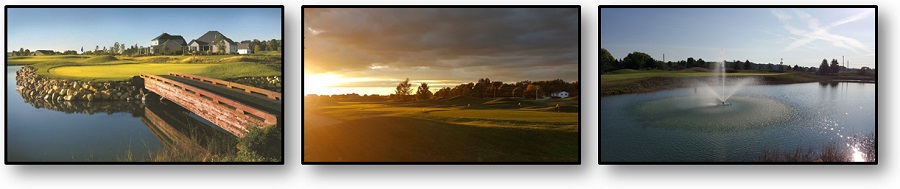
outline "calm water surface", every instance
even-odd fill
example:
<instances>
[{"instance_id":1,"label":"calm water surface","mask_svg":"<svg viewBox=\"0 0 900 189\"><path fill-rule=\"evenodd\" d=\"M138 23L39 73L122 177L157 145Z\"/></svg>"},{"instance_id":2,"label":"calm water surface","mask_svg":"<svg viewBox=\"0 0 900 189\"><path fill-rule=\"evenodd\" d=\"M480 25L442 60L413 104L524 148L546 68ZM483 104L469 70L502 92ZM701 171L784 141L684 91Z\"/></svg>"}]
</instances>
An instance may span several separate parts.
<instances>
[{"instance_id":1,"label":"calm water surface","mask_svg":"<svg viewBox=\"0 0 900 189\"><path fill-rule=\"evenodd\" d=\"M876 85L871 83L801 83L803 84L747 86L735 94L732 107L688 109L679 106L708 103L694 100L698 96L693 88L687 88L640 94L620 95L601 98L600 154L601 162L643 161L658 162L732 162L755 161L767 149L793 150L798 148L809 149L821 149L833 143L844 151L858 144L857 139L874 134L876 125Z\"/></svg>"},{"instance_id":2,"label":"calm water surface","mask_svg":"<svg viewBox=\"0 0 900 189\"><path fill-rule=\"evenodd\" d=\"M146 161L149 154L172 148L188 148L204 146L214 140L224 140L216 137L228 137L223 130L169 101L127 102L62 102L25 98L16 91L15 73L22 66L7 66L6 85L7 120L6 131L7 162L41 162L48 161L55 162L86 161Z\"/></svg>"}]
</instances>

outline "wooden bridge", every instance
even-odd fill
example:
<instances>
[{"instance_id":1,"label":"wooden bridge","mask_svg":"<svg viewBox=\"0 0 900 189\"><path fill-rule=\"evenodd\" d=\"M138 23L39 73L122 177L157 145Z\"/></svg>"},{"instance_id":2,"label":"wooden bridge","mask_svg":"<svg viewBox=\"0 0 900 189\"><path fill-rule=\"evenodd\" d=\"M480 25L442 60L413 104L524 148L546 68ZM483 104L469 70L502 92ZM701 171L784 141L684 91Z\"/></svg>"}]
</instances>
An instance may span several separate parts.
<instances>
[{"instance_id":1,"label":"wooden bridge","mask_svg":"<svg viewBox=\"0 0 900 189\"><path fill-rule=\"evenodd\" d=\"M282 94L280 93L245 85L217 79L187 74L183 74L171 72L167 75L159 75L141 74L140 76L143 80L144 88L183 107L229 132L237 136L241 137L248 132L247 126L263 126L281 124L282 104Z\"/></svg>"}]
</instances>

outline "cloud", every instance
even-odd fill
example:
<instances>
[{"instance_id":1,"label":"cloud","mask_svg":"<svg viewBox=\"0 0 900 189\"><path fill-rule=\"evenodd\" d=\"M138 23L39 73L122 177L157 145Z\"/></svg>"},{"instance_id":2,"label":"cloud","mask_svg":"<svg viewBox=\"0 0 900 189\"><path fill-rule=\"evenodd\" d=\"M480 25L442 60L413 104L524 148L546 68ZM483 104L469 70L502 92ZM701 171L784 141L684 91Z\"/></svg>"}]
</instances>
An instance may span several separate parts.
<instances>
[{"instance_id":1,"label":"cloud","mask_svg":"<svg viewBox=\"0 0 900 189\"><path fill-rule=\"evenodd\" d=\"M829 30L835 27L862 19L867 17L872 11L868 10L833 22L824 27L821 26L819 20L800 10L794 9L793 11L800 22L805 22L808 29L800 29L793 26L790 21L793 17L782 10L778 9L773 9L771 13L783 23L783 27L790 33L800 38L792 38L795 40L783 49L789 51L801 47L806 47L807 44L820 40L839 48L843 48L858 54L863 53L870 53L873 51L864 44L858 40L841 35L831 33Z\"/></svg>"},{"instance_id":2,"label":"cloud","mask_svg":"<svg viewBox=\"0 0 900 189\"><path fill-rule=\"evenodd\" d=\"M520 9L491 9L459 8L424 9L414 8L384 9L377 8L355 9L337 9L317 9L304 15L306 32L306 43L304 51L305 69L315 72L336 72L357 77L387 77L392 76L415 79L448 80L475 80L486 77L508 81L556 79L578 80L579 9L548 9L542 8Z\"/></svg>"}]
</instances>

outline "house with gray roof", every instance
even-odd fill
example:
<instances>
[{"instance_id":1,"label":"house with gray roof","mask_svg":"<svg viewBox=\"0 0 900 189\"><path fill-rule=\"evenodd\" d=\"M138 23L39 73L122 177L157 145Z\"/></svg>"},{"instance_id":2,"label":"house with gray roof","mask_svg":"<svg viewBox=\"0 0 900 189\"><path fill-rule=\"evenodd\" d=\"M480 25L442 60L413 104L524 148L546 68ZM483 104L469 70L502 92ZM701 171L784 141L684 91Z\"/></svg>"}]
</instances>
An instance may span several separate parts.
<instances>
[{"instance_id":1,"label":"house with gray roof","mask_svg":"<svg viewBox=\"0 0 900 189\"><path fill-rule=\"evenodd\" d=\"M150 48L152 49L151 53L156 54L182 54L187 44L182 36L178 35L171 35L167 33L164 33L159 36L151 40Z\"/></svg>"},{"instance_id":2,"label":"house with gray roof","mask_svg":"<svg viewBox=\"0 0 900 189\"><path fill-rule=\"evenodd\" d=\"M232 40L226 37L218 31L209 31L200 37L188 43L189 48L192 53L200 53L205 54L218 53L223 54L237 53L238 48L236 43Z\"/></svg>"}]
</instances>

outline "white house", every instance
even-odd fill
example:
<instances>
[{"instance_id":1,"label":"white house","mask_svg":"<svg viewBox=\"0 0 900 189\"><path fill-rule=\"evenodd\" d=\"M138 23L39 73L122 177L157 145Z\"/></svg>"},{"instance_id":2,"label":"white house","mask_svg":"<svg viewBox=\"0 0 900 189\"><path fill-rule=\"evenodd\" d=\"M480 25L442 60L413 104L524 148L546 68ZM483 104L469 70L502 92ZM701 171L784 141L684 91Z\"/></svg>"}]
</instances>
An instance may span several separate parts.
<instances>
[{"instance_id":1,"label":"white house","mask_svg":"<svg viewBox=\"0 0 900 189\"><path fill-rule=\"evenodd\" d=\"M565 91L560 91L562 92L557 92L551 93L551 97L558 98L565 98L569 97L569 93Z\"/></svg>"}]
</instances>

